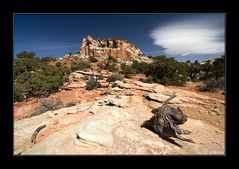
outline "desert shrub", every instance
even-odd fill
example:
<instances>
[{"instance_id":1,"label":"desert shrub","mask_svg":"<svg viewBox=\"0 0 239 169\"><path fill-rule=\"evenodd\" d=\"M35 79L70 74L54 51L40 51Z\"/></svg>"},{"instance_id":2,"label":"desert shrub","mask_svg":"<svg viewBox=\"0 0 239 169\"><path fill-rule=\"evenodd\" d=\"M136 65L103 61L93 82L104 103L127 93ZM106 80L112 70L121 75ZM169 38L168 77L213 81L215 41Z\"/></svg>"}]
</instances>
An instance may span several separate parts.
<instances>
[{"instance_id":1,"label":"desert shrub","mask_svg":"<svg viewBox=\"0 0 239 169\"><path fill-rule=\"evenodd\" d=\"M58 97L54 97L50 98L46 98L40 99L40 103L38 107L35 109L34 113L33 113L28 117L31 117L39 115L47 111L60 109L60 108L64 107L64 105L60 98Z\"/></svg>"},{"instance_id":2,"label":"desert shrub","mask_svg":"<svg viewBox=\"0 0 239 169\"><path fill-rule=\"evenodd\" d=\"M213 63L213 68L214 66L213 73L213 78L214 76L216 80L217 79L221 77L224 77L225 75L225 56L222 56L216 59L215 60Z\"/></svg>"},{"instance_id":3,"label":"desert shrub","mask_svg":"<svg viewBox=\"0 0 239 169\"><path fill-rule=\"evenodd\" d=\"M79 66L77 62L72 62L70 67L72 72L73 71L79 70Z\"/></svg>"},{"instance_id":4,"label":"desert shrub","mask_svg":"<svg viewBox=\"0 0 239 169\"><path fill-rule=\"evenodd\" d=\"M14 84L14 92L13 90L14 94L14 102L18 101L22 101L24 98L25 89L24 88L21 84Z\"/></svg>"},{"instance_id":5,"label":"desert shrub","mask_svg":"<svg viewBox=\"0 0 239 169\"><path fill-rule=\"evenodd\" d=\"M65 77L70 73L70 69L59 64L56 66L49 65L45 63L40 60L32 59L32 58L34 54L27 52L23 52L19 55L18 59L14 59L14 101L21 101L30 97L34 97L47 96L52 93L57 92L60 88L65 80Z\"/></svg>"},{"instance_id":6,"label":"desert shrub","mask_svg":"<svg viewBox=\"0 0 239 169\"><path fill-rule=\"evenodd\" d=\"M206 63L200 66L201 73L202 71L203 73L202 72L200 76L200 80L205 80L209 79L213 77L212 71L213 69L213 65L209 62L211 61L207 61Z\"/></svg>"},{"instance_id":7,"label":"desert shrub","mask_svg":"<svg viewBox=\"0 0 239 169\"><path fill-rule=\"evenodd\" d=\"M113 82L118 80L122 80L123 78L124 77L120 74L118 73L114 73L109 77L107 78L107 82Z\"/></svg>"},{"instance_id":8,"label":"desert shrub","mask_svg":"<svg viewBox=\"0 0 239 169\"><path fill-rule=\"evenodd\" d=\"M110 61L114 62L115 63L119 62L118 61L116 58L110 55L111 56L108 56L107 60Z\"/></svg>"},{"instance_id":9,"label":"desert shrub","mask_svg":"<svg viewBox=\"0 0 239 169\"><path fill-rule=\"evenodd\" d=\"M112 72L114 72L118 71L118 70L115 63L110 64L112 63L108 63L106 67L106 69Z\"/></svg>"},{"instance_id":10,"label":"desert shrub","mask_svg":"<svg viewBox=\"0 0 239 169\"><path fill-rule=\"evenodd\" d=\"M42 57L40 61L43 62L44 62L47 63L45 62L55 61L56 59L50 56L44 56L46 57Z\"/></svg>"},{"instance_id":11,"label":"desert shrub","mask_svg":"<svg viewBox=\"0 0 239 169\"><path fill-rule=\"evenodd\" d=\"M212 79L208 80L203 84L199 90L203 92L210 91L216 91L218 89L224 89L225 85L225 79L226 78L222 77L217 79Z\"/></svg>"},{"instance_id":12,"label":"desert shrub","mask_svg":"<svg viewBox=\"0 0 239 169\"><path fill-rule=\"evenodd\" d=\"M142 78L142 82L147 83L153 83L154 81L153 82L153 78L150 74L149 76L143 79Z\"/></svg>"},{"instance_id":13,"label":"desert shrub","mask_svg":"<svg viewBox=\"0 0 239 169\"><path fill-rule=\"evenodd\" d=\"M72 62L71 65L71 71L82 70L92 67L91 66L89 62L81 61L82 62L77 63L79 62Z\"/></svg>"},{"instance_id":14,"label":"desert shrub","mask_svg":"<svg viewBox=\"0 0 239 169\"><path fill-rule=\"evenodd\" d=\"M42 66L38 61L30 58L22 58L20 59L15 59L13 64L14 70L14 75L15 77L25 72L36 71Z\"/></svg>"},{"instance_id":15,"label":"desert shrub","mask_svg":"<svg viewBox=\"0 0 239 169\"><path fill-rule=\"evenodd\" d=\"M42 65L40 69L38 71L24 72L14 78L14 96L16 101L20 101L24 99L23 95L27 98L32 97L47 96L52 93L57 92L62 85L64 81L64 77L69 73L66 68L47 65Z\"/></svg>"},{"instance_id":16,"label":"desert shrub","mask_svg":"<svg viewBox=\"0 0 239 169\"><path fill-rule=\"evenodd\" d=\"M102 63L97 63L97 67L99 67L101 69L105 69L106 67L106 65Z\"/></svg>"},{"instance_id":17,"label":"desert shrub","mask_svg":"<svg viewBox=\"0 0 239 169\"><path fill-rule=\"evenodd\" d=\"M100 85L98 81L96 81L96 79L92 76L89 77L91 78L87 81L86 86L86 90L93 90L94 88L98 88Z\"/></svg>"},{"instance_id":18,"label":"desert shrub","mask_svg":"<svg viewBox=\"0 0 239 169\"><path fill-rule=\"evenodd\" d=\"M55 66L60 67L62 66L62 63L61 62L57 62L55 65Z\"/></svg>"},{"instance_id":19,"label":"desert shrub","mask_svg":"<svg viewBox=\"0 0 239 169\"><path fill-rule=\"evenodd\" d=\"M21 52L16 55L18 59L29 58L30 59L34 59L36 57L36 53L34 52L30 52L24 51L22 52Z\"/></svg>"},{"instance_id":20,"label":"desert shrub","mask_svg":"<svg viewBox=\"0 0 239 169\"><path fill-rule=\"evenodd\" d=\"M76 105L76 103L74 102L67 102L65 105L65 107L71 107Z\"/></svg>"},{"instance_id":21,"label":"desert shrub","mask_svg":"<svg viewBox=\"0 0 239 169\"><path fill-rule=\"evenodd\" d=\"M136 74L136 70L131 67L133 66L127 65L123 63L122 65L121 63L121 71L120 71L124 76L126 78L130 78L131 76Z\"/></svg>"},{"instance_id":22,"label":"desert shrub","mask_svg":"<svg viewBox=\"0 0 239 169\"><path fill-rule=\"evenodd\" d=\"M185 84L187 79L187 73L185 65L178 62L173 58L168 58L165 56L156 56L158 57L154 57L154 62L148 65L148 69L146 70L145 75L147 76L151 75L156 83L159 83L165 85L178 85L180 86Z\"/></svg>"},{"instance_id":23,"label":"desert shrub","mask_svg":"<svg viewBox=\"0 0 239 169\"><path fill-rule=\"evenodd\" d=\"M79 70L83 70L91 67L90 63L85 61L81 62L79 64Z\"/></svg>"},{"instance_id":24,"label":"desert shrub","mask_svg":"<svg viewBox=\"0 0 239 169\"><path fill-rule=\"evenodd\" d=\"M137 73L143 73L147 72L149 65L148 63L142 62L139 63L138 61L133 61L133 64L131 66L135 71Z\"/></svg>"},{"instance_id":25,"label":"desert shrub","mask_svg":"<svg viewBox=\"0 0 239 169\"><path fill-rule=\"evenodd\" d=\"M98 59L97 59L93 56L89 56L89 61L94 63L98 61Z\"/></svg>"},{"instance_id":26,"label":"desert shrub","mask_svg":"<svg viewBox=\"0 0 239 169\"><path fill-rule=\"evenodd\" d=\"M103 80L103 75L101 74L97 77L98 79L99 80Z\"/></svg>"},{"instance_id":27,"label":"desert shrub","mask_svg":"<svg viewBox=\"0 0 239 169\"><path fill-rule=\"evenodd\" d=\"M25 86L27 86L27 95L28 97L37 96L47 96L52 93L55 92L57 92L59 88L62 84L62 77L58 76L47 75L41 74L34 74L36 75L32 75L30 79L25 83Z\"/></svg>"},{"instance_id":28,"label":"desert shrub","mask_svg":"<svg viewBox=\"0 0 239 169\"><path fill-rule=\"evenodd\" d=\"M195 61L195 63L188 63L188 76L189 76L191 80L203 80L218 79L225 76L225 56L221 56L221 57L216 58L213 62L209 60L207 61L203 64L199 64L199 63Z\"/></svg>"},{"instance_id":29,"label":"desert shrub","mask_svg":"<svg viewBox=\"0 0 239 169\"><path fill-rule=\"evenodd\" d=\"M187 64L187 76L190 77L191 80L193 81L197 80L201 78L199 72L200 74L200 72L202 68L202 66L198 63L197 59L194 63L192 63L188 61ZM209 69L205 67L207 66L205 66L204 70L205 69Z\"/></svg>"}]
</instances>

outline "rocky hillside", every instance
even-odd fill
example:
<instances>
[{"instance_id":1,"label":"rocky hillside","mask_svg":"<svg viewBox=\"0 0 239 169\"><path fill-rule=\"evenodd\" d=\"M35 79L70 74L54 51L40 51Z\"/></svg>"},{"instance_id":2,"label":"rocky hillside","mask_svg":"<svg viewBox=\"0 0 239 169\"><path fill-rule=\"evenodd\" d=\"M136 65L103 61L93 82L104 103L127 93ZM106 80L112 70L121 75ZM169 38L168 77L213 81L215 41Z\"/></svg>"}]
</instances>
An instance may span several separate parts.
<instances>
[{"instance_id":1,"label":"rocky hillside","mask_svg":"<svg viewBox=\"0 0 239 169\"><path fill-rule=\"evenodd\" d=\"M102 39L92 38L91 36L87 36L89 37L83 38L81 47L80 48L80 53L79 57L83 59L85 59L89 57L89 56L93 56L100 60L104 60L108 58L108 56L112 56L116 58L119 62L123 62L127 61L130 62L134 60L138 61L139 62L143 61L146 62L151 62L151 61L148 57L144 56L141 50L131 43L125 40L121 39Z\"/></svg>"},{"instance_id":2,"label":"rocky hillside","mask_svg":"<svg viewBox=\"0 0 239 169\"><path fill-rule=\"evenodd\" d=\"M23 104L20 103L14 106L14 154L28 155L33 154L122 154L130 155L145 154L163 155L180 154L188 154L192 155L199 154L225 154L224 112L225 110L225 102L223 97L218 98L182 88L173 88L154 83L150 84L139 81L137 77L120 81L110 82L106 82L106 78L110 76L109 72L102 71L103 78L100 82L102 87L89 91L85 90L86 82L86 76L97 72L90 72L78 71L71 73L68 81L62 90L49 97L59 97L65 101L74 101L76 105L46 112L40 115L32 117L26 116L32 113L39 103L40 99L32 100ZM145 128L140 127L141 124L152 116L151 110L160 106L175 90L177 97L170 101L169 105L173 107L179 107L188 117L188 121L179 127L189 130L193 133L184 137L192 138L196 143L191 143L182 141L176 138L172 138L166 141L153 132ZM31 142L32 135L37 128L43 125L47 126L37 133L35 144Z\"/></svg>"}]
</instances>

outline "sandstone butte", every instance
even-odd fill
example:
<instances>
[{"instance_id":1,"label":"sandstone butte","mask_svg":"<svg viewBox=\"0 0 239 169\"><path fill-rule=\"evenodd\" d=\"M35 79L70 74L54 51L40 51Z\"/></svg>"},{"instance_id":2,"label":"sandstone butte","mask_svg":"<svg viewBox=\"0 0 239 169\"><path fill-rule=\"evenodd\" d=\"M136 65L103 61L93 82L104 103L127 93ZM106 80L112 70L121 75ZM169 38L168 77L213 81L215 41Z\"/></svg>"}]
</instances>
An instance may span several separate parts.
<instances>
[{"instance_id":1,"label":"sandstone butte","mask_svg":"<svg viewBox=\"0 0 239 169\"><path fill-rule=\"evenodd\" d=\"M126 40L119 38L114 38L102 39L94 38L90 36L88 36L82 39L82 43L80 47L80 51L76 54L69 55L69 54L66 55L62 58L58 59L58 61L64 62L71 61L75 61L80 59L82 60L86 60L91 56L95 57L96 58L100 61L104 61L110 56L114 57L117 61L121 63L123 62L128 63L132 63L132 61L145 62L149 63L153 61L152 60L143 54L141 50L131 43Z\"/></svg>"}]
</instances>

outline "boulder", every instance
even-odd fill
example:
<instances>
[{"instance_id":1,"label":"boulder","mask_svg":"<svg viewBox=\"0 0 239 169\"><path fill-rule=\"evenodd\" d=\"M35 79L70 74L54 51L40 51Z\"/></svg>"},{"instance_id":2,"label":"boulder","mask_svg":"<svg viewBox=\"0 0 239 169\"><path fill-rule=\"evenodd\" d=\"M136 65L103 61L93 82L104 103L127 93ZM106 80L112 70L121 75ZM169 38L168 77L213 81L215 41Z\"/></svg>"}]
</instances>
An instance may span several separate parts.
<instances>
[{"instance_id":1,"label":"boulder","mask_svg":"<svg viewBox=\"0 0 239 169\"><path fill-rule=\"evenodd\" d=\"M103 88L108 88L109 87L109 83L107 82L100 82L100 87Z\"/></svg>"},{"instance_id":2,"label":"boulder","mask_svg":"<svg viewBox=\"0 0 239 169\"><path fill-rule=\"evenodd\" d=\"M132 85L125 83L124 83L121 81L115 81L113 85L123 89L125 88L126 89L131 89L132 87Z\"/></svg>"},{"instance_id":3,"label":"boulder","mask_svg":"<svg viewBox=\"0 0 239 169\"><path fill-rule=\"evenodd\" d=\"M112 90L116 92L119 92L124 90L118 87L113 87Z\"/></svg>"},{"instance_id":4,"label":"boulder","mask_svg":"<svg viewBox=\"0 0 239 169\"><path fill-rule=\"evenodd\" d=\"M133 83L138 86L141 87L149 88L153 88L157 85L154 84L144 83L140 81L134 81Z\"/></svg>"},{"instance_id":5,"label":"boulder","mask_svg":"<svg viewBox=\"0 0 239 169\"><path fill-rule=\"evenodd\" d=\"M69 75L68 80L70 82L79 82L84 76L81 74L74 72L73 72Z\"/></svg>"},{"instance_id":6,"label":"boulder","mask_svg":"<svg viewBox=\"0 0 239 169\"><path fill-rule=\"evenodd\" d=\"M69 84L64 87L63 89L67 90L71 90L79 88L85 88L86 84L85 82L73 82Z\"/></svg>"},{"instance_id":7,"label":"boulder","mask_svg":"<svg viewBox=\"0 0 239 169\"><path fill-rule=\"evenodd\" d=\"M144 97L149 100L152 100L157 102L162 103L167 100L168 96L160 93L147 93L143 95L145 96ZM179 104L184 103L178 98L174 98L174 99L169 101L170 104Z\"/></svg>"}]
</instances>

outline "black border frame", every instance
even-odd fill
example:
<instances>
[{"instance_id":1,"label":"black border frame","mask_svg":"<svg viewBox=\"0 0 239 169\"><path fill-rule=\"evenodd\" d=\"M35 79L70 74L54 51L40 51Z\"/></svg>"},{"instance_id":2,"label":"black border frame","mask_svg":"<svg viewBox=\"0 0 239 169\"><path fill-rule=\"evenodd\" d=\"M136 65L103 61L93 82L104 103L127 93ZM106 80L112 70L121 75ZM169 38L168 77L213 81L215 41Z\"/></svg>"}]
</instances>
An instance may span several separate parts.
<instances>
[{"instance_id":1,"label":"black border frame","mask_svg":"<svg viewBox=\"0 0 239 169\"><path fill-rule=\"evenodd\" d=\"M117 1L103 0L103 2L98 0L64 0L23 0L19 1L15 0L10 0L8 1L3 1L0 7L1 19L1 40L2 54L0 70L1 74L0 91L0 104L1 102L0 117L1 134L0 143L1 143L0 154L0 158L9 160L34 159L37 157L21 156L13 156L13 103L12 82L13 43L13 13L102 13L100 12L109 13L183 13L226 13L226 78L227 82L226 87L226 156L205 156L209 158L201 156L172 156L173 158L166 156L149 156L149 158L145 156L123 156L125 160L134 162L135 158L139 162L155 160L163 159L164 160L171 160L176 158L182 160L186 158L204 160L200 163L197 163L198 166L203 165L207 161L219 160L216 162L231 162L231 159L235 159L234 152L239 150L239 134L236 120L238 119L238 101L234 100L237 93L237 78L231 76L236 76L236 67L232 65L235 61L232 51L236 51L236 45L232 46L235 41L238 34L235 30L234 34L232 29L239 30L233 17L236 15L236 5L228 2L222 2L218 0L200 0L192 1L188 0L174 1L170 0L168 1L158 2L155 0L149 1L138 0L133 0L130 2L126 0ZM104 161L102 156L70 156L72 159L83 160L91 164L92 157L96 157L100 161ZM57 157L58 160L70 158L63 156L50 156L51 162L53 157ZM111 159L118 159L118 156L106 156L108 160Z\"/></svg>"}]
</instances>

